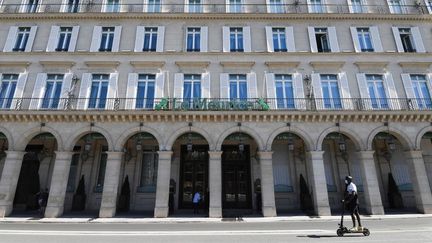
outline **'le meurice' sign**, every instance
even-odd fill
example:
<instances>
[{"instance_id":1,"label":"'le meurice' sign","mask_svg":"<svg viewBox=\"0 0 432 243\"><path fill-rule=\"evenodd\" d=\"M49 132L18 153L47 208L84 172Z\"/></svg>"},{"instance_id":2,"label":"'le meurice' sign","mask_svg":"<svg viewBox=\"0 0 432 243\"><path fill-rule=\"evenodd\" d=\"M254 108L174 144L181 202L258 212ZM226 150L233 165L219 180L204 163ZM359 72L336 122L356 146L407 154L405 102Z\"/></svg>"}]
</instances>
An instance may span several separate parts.
<instances>
[{"instance_id":1,"label":"'le meurice' sign","mask_svg":"<svg viewBox=\"0 0 432 243\"><path fill-rule=\"evenodd\" d=\"M210 110L214 111L221 110L219 111L232 110L236 110L240 111L249 110L269 110L269 105L262 99L250 100L242 99L232 100L210 99L205 98L201 99L186 100L174 98L170 100L164 97L155 107L156 110L177 110L181 111L196 110Z\"/></svg>"}]
</instances>

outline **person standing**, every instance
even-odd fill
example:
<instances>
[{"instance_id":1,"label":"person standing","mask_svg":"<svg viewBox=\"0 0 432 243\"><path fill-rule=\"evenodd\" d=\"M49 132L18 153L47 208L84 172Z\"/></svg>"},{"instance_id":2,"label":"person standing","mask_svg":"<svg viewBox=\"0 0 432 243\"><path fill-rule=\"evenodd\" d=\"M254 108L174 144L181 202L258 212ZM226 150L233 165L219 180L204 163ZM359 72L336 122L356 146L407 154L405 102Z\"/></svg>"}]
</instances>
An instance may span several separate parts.
<instances>
[{"instance_id":1,"label":"person standing","mask_svg":"<svg viewBox=\"0 0 432 243\"><path fill-rule=\"evenodd\" d=\"M193 202L194 214L199 214L199 204L201 200L201 195L199 191L196 191L193 197Z\"/></svg>"},{"instance_id":2,"label":"person standing","mask_svg":"<svg viewBox=\"0 0 432 243\"><path fill-rule=\"evenodd\" d=\"M362 227L359 214L359 205L357 187L353 182L351 176L346 176L345 180L346 190L344 201L345 204L350 212L352 220L353 225L352 229L349 230L354 231L362 230ZM358 223L358 229L356 226L356 218Z\"/></svg>"},{"instance_id":3,"label":"person standing","mask_svg":"<svg viewBox=\"0 0 432 243\"><path fill-rule=\"evenodd\" d=\"M49 193L48 195L48 190L46 187L43 191L42 189L39 193L37 193L39 208L39 214L40 214L42 218L44 215L47 204Z\"/></svg>"}]
</instances>

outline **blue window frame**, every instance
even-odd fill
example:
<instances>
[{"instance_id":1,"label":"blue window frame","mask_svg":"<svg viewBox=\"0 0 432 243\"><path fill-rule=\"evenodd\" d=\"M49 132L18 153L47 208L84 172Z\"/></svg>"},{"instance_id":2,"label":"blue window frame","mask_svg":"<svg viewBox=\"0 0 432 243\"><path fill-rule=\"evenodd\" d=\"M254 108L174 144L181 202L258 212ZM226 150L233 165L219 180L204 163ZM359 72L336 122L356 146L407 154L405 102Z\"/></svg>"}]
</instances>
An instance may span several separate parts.
<instances>
[{"instance_id":1,"label":"blue window frame","mask_svg":"<svg viewBox=\"0 0 432 243\"><path fill-rule=\"evenodd\" d=\"M191 13L198 13L202 12L202 9L201 0L189 0L188 7L188 12Z\"/></svg>"},{"instance_id":2,"label":"blue window frame","mask_svg":"<svg viewBox=\"0 0 432 243\"><path fill-rule=\"evenodd\" d=\"M243 32L243 28L230 28L230 51L233 52L242 52L244 51L243 42L243 37L244 39Z\"/></svg>"},{"instance_id":3,"label":"blue window frame","mask_svg":"<svg viewBox=\"0 0 432 243\"><path fill-rule=\"evenodd\" d=\"M324 11L324 7L321 0L310 0L310 4L311 8L310 8L312 13L323 13Z\"/></svg>"},{"instance_id":4,"label":"blue window frame","mask_svg":"<svg viewBox=\"0 0 432 243\"><path fill-rule=\"evenodd\" d=\"M57 74L52 74L47 76L46 87L45 92L43 97L42 106L41 108L46 109L57 109L59 104L61 92L62 87L63 75Z\"/></svg>"},{"instance_id":5,"label":"blue window frame","mask_svg":"<svg viewBox=\"0 0 432 243\"><path fill-rule=\"evenodd\" d=\"M276 90L277 106L278 109L291 109L295 108L293 87L292 76L283 74L284 75L275 75L275 86Z\"/></svg>"},{"instance_id":6,"label":"blue window frame","mask_svg":"<svg viewBox=\"0 0 432 243\"><path fill-rule=\"evenodd\" d=\"M26 46L30 35L31 28L29 27L19 27L18 30L17 36L14 48L13 47L13 51L25 51Z\"/></svg>"},{"instance_id":7,"label":"blue window frame","mask_svg":"<svg viewBox=\"0 0 432 243\"><path fill-rule=\"evenodd\" d=\"M158 28L156 27L145 27L144 38L144 42L143 51L149 51L153 52L156 51L157 45L157 36Z\"/></svg>"},{"instance_id":8,"label":"blue window frame","mask_svg":"<svg viewBox=\"0 0 432 243\"><path fill-rule=\"evenodd\" d=\"M362 52L373 52L374 50L372 43L371 36L369 28L357 28L357 33L360 46Z\"/></svg>"},{"instance_id":9,"label":"blue window frame","mask_svg":"<svg viewBox=\"0 0 432 243\"><path fill-rule=\"evenodd\" d=\"M99 109L104 109L106 106L108 88L109 82L108 83L109 75L103 74L93 74L91 88L89 103L89 104L88 108Z\"/></svg>"},{"instance_id":10,"label":"blue window frame","mask_svg":"<svg viewBox=\"0 0 432 243\"><path fill-rule=\"evenodd\" d=\"M270 5L269 7L270 13L284 13L284 6L282 2L282 0L269 0L269 5Z\"/></svg>"},{"instance_id":11,"label":"blue window frame","mask_svg":"<svg viewBox=\"0 0 432 243\"><path fill-rule=\"evenodd\" d=\"M353 13L363 13L363 11L362 0L351 0L351 8Z\"/></svg>"},{"instance_id":12,"label":"blue window frame","mask_svg":"<svg viewBox=\"0 0 432 243\"><path fill-rule=\"evenodd\" d=\"M120 0L107 0L106 5L106 12L120 12Z\"/></svg>"},{"instance_id":13,"label":"blue window frame","mask_svg":"<svg viewBox=\"0 0 432 243\"><path fill-rule=\"evenodd\" d=\"M79 0L68 0L67 11L67 12L72 13L77 13L79 10Z\"/></svg>"},{"instance_id":14,"label":"blue window frame","mask_svg":"<svg viewBox=\"0 0 432 243\"><path fill-rule=\"evenodd\" d=\"M324 108L333 109L341 109L342 107L340 95L339 91L337 75L329 74L325 74L320 76L321 77L321 81L323 96Z\"/></svg>"},{"instance_id":15,"label":"blue window frame","mask_svg":"<svg viewBox=\"0 0 432 243\"><path fill-rule=\"evenodd\" d=\"M151 74L140 74L138 80L138 85L137 89L136 108L139 109L152 109L154 105L155 89L155 75Z\"/></svg>"},{"instance_id":16,"label":"blue window frame","mask_svg":"<svg viewBox=\"0 0 432 243\"><path fill-rule=\"evenodd\" d=\"M230 0L229 3L229 12L232 13L241 13L242 11L242 0Z\"/></svg>"},{"instance_id":17,"label":"blue window frame","mask_svg":"<svg viewBox=\"0 0 432 243\"><path fill-rule=\"evenodd\" d=\"M417 104L420 109L426 109L424 108L431 109L432 107L432 103L429 89L425 75L421 75L415 74L414 75L410 75L411 80L415 96L416 96Z\"/></svg>"},{"instance_id":18,"label":"blue window frame","mask_svg":"<svg viewBox=\"0 0 432 243\"><path fill-rule=\"evenodd\" d=\"M68 51L72 34L72 27L61 27L60 29L59 38L57 46L56 51Z\"/></svg>"},{"instance_id":19,"label":"blue window frame","mask_svg":"<svg viewBox=\"0 0 432 243\"><path fill-rule=\"evenodd\" d=\"M247 92L248 90L246 75L240 74L231 74L229 75L230 89L230 99L233 100L238 100L236 99L245 100L248 98Z\"/></svg>"},{"instance_id":20,"label":"blue window frame","mask_svg":"<svg viewBox=\"0 0 432 243\"><path fill-rule=\"evenodd\" d=\"M382 75L366 75L367 84L368 86L368 90L371 101L372 108L377 109L388 109L389 107L386 93Z\"/></svg>"},{"instance_id":21,"label":"blue window frame","mask_svg":"<svg viewBox=\"0 0 432 243\"><path fill-rule=\"evenodd\" d=\"M13 74L3 74L0 78L0 109L10 109L14 96L17 84L18 76L19 75Z\"/></svg>"},{"instance_id":22,"label":"blue window frame","mask_svg":"<svg viewBox=\"0 0 432 243\"><path fill-rule=\"evenodd\" d=\"M197 27L191 27L187 29L187 51L190 52L199 52L200 50L200 44L201 32L201 28Z\"/></svg>"},{"instance_id":23,"label":"blue window frame","mask_svg":"<svg viewBox=\"0 0 432 243\"><path fill-rule=\"evenodd\" d=\"M113 42L115 33L115 27L102 27L102 33L100 46L99 51L108 51L108 52L112 51Z\"/></svg>"},{"instance_id":24,"label":"blue window frame","mask_svg":"<svg viewBox=\"0 0 432 243\"><path fill-rule=\"evenodd\" d=\"M194 100L196 99L200 99L201 97L201 75L197 74L186 74L188 75L184 75L183 90L183 101L188 102L190 107L193 107Z\"/></svg>"},{"instance_id":25,"label":"blue window frame","mask_svg":"<svg viewBox=\"0 0 432 243\"><path fill-rule=\"evenodd\" d=\"M39 0L28 0L28 2L25 6L25 12L28 13L35 13L37 10L39 2Z\"/></svg>"},{"instance_id":26,"label":"blue window frame","mask_svg":"<svg viewBox=\"0 0 432 243\"><path fill-rule=\"evenodd\" d=\"M153 13L157 12L161 12L161 0L148 0L147 12L151 12Z\"/></svg>"},{"instance_id":27,"label":"blue window frame","mask_svg":"<svg viewBox=\"0 0 432 243\"><path fill-rule=\"evenodd\" d=\"M272 28L273 42L274 51L277 52L286 52L287 50L286 39L286 35L285 28Z\"/></svg>"}]
</instances>

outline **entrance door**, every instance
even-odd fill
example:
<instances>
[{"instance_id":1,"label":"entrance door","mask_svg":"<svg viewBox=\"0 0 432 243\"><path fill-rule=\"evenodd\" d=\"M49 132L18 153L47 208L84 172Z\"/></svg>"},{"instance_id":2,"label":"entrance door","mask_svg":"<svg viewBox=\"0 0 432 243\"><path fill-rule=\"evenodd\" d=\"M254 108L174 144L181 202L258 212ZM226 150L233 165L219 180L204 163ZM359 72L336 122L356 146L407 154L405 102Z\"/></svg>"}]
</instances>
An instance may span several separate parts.
<instances>
[{"instance_id":1,"label":"entrance door","mask_svg":"<svg viewBox=\"0 0 432 243\"><path fill-rule=\"evenodd\" d=\"M249 150L249 146L246 146L243 152L238 151L238 146L223 146L222 173L222 197L223 209L251 209L251 184Z\"/></svg>"},{"instance_id":2,"label":"entrance door","mask_svg":"<svg viewBox=\"0 0 432 243\"><path fill-rule=\"evenodd\" d=\"M181 150L181 160L179 193L179 208L185 209L189 209L193 208L192 200L195 192L198 191L200 192L202 200L200 204L202 208L208 208L208 146L204 146L194 145L192 153L187 151L186 145L182 145Z\"/></svg>"},{"instance_id":3,"label":"entrance door","mask_svg":"<svg viewBox=\"0 0 432 243\"><path fill-rule=\"evenodd\" d=\"M14 200L14 209L18 209L34 210L38 208L37 198L36 195L40 190L39 173L38 174L40 164L39 160L37 156L37 152L27 152L24 156L21 168L16 190Z\"/></svg>"}]
</instances>

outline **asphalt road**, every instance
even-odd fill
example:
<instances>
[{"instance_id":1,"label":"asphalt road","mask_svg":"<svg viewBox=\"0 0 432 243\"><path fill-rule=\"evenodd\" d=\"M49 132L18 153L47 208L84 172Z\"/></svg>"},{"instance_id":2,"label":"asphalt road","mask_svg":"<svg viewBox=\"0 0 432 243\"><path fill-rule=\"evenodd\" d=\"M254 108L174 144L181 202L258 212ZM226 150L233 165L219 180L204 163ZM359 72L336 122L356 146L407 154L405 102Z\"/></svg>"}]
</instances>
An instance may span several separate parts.
<instances>
[{"instance_id":1,"label":"asphalt road","mask_svg":"<svg viewBox=\"0 0 432 243\"><path fill-rule=\"evenodd\" d=\"M263 242L267 243L274 242L376 242L407 243L411 242L420 243L432 243L432 218L413 218L405 219L363 220L363 225L370 229L371 235L366 237L361 234L352 234L341 237L335 236L338 222L334 220L325 221L321 220L303 221L252 223L241 222L199 223L145 223L139 224L125 223L121 224L107 223L81 223L77 224L33 223L0 223L0 242L17 243L25 242L58 243L70 243L101 242L106 243L119 242L123 243L136 242L203 242L207 243L234 242ZM350 221L347 226L351 226Z\"/></svg>"}]
</instances>

